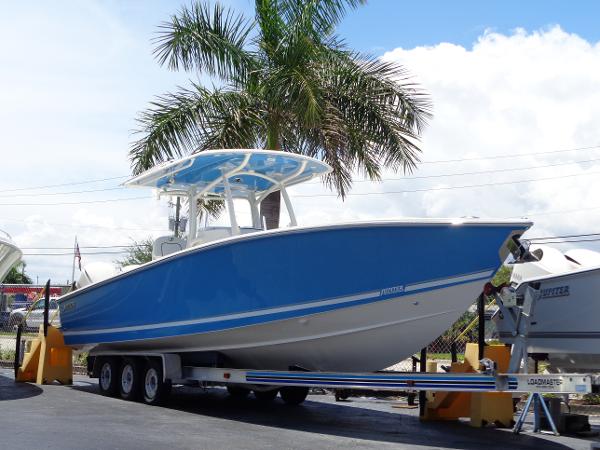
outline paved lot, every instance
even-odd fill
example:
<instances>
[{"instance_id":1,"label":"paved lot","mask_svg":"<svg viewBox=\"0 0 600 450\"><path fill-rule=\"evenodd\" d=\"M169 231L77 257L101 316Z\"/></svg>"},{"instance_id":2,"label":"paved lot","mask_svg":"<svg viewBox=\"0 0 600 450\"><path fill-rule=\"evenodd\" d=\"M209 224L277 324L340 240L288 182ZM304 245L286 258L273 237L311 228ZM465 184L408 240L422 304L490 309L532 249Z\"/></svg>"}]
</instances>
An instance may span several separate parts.
<instances>
[{"instance_id":1,"label":"paved lot","mask_svg":"<svg viewBox=\"0 0 600 450\"><path fill-rule=\"evenodd\" d=\"M265 408L250 400L236 404L221 388L208 391L186 388L176 389L168 407L153 407L101 396L97 393L96 380L78 376L74 387L14 384L9 370L0 369L0 448L23 449L39 448L56 449L151 449L155 448L226 449L232 448L255 449L301 449L354 448L368 449L401 448L421 449L430 448L504 449L511 448L542 449L590 449L590 440L570 437L557 437L527 433L516 437L507 430L473 429L464 424L446 423L419 423L416 410L393 409L390 401L370 399L354 399L350 402L335 403L331 396L313 395L301 407L288 407L278 400ZM600 421L595 428L600 431Z\"/></svg>"}]
</instances>

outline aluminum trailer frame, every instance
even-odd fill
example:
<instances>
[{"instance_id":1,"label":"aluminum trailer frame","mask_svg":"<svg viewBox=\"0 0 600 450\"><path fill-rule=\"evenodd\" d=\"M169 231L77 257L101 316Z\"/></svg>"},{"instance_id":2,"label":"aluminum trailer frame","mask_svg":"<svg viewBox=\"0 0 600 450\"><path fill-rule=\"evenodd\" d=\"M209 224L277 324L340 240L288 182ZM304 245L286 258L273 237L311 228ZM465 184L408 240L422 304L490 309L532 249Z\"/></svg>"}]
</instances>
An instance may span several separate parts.
<instances>
[{"instance_id":1,"label":"aluminum trailer frame","mask_svg":"<svg viewBox=\"0 0 600 450\"><path fill-rule=\"evenodd\" d=\"M107 351L89 354L97 362L100 358L133 357L148 359L160 359L162 366L162 381L178 384L209 386L230 385L262 389L288 386L337 389L364 389L413 392L418 391L491 392L576 394L584 394L592 392L592 385L597 383L597 378L588 374L501 374L490 371L486 373L449 373L403 372L347 373L337 372L278 371L206 367L183 365L179 354L152 352L111 352ZM87 369L91 377L99 377L99 369L93 359Z\"/></svg>"}]
</instances>

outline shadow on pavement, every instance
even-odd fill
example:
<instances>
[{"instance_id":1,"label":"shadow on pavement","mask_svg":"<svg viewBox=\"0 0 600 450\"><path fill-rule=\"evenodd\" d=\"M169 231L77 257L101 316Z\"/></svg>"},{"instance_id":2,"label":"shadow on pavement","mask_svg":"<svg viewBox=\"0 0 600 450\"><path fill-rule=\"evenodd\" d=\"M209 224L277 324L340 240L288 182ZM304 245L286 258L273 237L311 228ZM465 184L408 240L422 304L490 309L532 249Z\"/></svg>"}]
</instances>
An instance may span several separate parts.
<instances>
[{"instance_id":1,"label":"shadow on pavement","mask_svg":"<svg viewBox=\"0 0 600 450\"><path fill-rule=\"evenodd\" d=\"M0 375L0 401L24 399L40 395L43 391L41 388L33 384L27 383L16 383L12 377L7 377L3 375Z\"/></svg>"},{"instance_id":2,"label":"shadow on pavement","mask_svg":"<svg viewBox=\"0 0 600 450\"><path fill-rule=\"evenodd\" d=\"M475 449L487 448L485 450L511 448L534 449L567 449L571 447L532 435L522 434L518 436L492 429L480 429L472 428L465 424L437 422L420 422L418 417L400 412L389 412L357 406L358 402L341 404L307 400L300 406L294 407L286 405L279 399L267 405L261 404L252 397L241 401L230 398L224 389L217 389L202 390L198 388L178 387L173 389L169 403L163 407L147 407L160 408L166 411L177 411L257 425L364 440L431 447ZM95 384L73 385L73 389L100 395Z\"/></svg>"}]
</instances>

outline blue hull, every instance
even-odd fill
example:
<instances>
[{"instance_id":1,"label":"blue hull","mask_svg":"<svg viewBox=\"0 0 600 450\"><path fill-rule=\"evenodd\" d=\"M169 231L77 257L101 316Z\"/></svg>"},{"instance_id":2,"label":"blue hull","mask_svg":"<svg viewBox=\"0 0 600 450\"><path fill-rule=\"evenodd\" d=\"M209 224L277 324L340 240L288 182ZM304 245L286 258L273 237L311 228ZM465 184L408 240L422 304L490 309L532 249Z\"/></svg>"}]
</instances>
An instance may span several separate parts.
<instances>
[{"instance_id":1,"label":"blue hull","mask_svg":"<svg viewBox=\"0 0 600 450\"><path fill-rule=\"evenodd\" d=\"M67 345L112 344L164 339L227 330L353 307L473 281L486 282L500 265L499 250L514 232L523 232L530 224L524 223L468 224L383 222L376 223L289 229L239 236L181 252L67 295L60 300L61 321Z\"/></svg>"}]
</instances>

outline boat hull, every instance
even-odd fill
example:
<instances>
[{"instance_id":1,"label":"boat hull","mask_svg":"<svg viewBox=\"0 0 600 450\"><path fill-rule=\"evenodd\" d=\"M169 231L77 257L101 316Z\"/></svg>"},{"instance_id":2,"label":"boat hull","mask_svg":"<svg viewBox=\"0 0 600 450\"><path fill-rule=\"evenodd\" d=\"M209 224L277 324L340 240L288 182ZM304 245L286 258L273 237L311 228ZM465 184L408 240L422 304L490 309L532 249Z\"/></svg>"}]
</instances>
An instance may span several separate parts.
<instances>
[{"instance_id":1,"label":"boat hull","mask_svg":"<svg viewBox=\"0 0 600 450\"><path fill-rule=\"evenodd\" d=\"M526 282L539 282L542 293L535 307L534 316L528 336L528 353L547 354L551 369L556 371L575 372L596 371L600 370L600 323L598 319L600 312L600 303L597 296L600 291L600 267L560 275L529 279ZM492 318L496 325L500 339L506 343L513 344L513 338L503 317L499 312Z\"/></svg>"},{"instance_id":2,"label":"boat hull","mask_svg":"<svg viewBox=\"0 0 600 450\"><path fill-rule=\"evenodd\" d=\"M454 323L473 301L481 290L481 280L446 288L333 311L222 331L140 341L122 342L97 346L96 351L118 350L123 351L167 352L204 352L217 351L239 368L269 368L275 370L287 370L292 365L310 370L371 371L388 367L425 346Z\"/></svg>"},{"instance_id":3,"label":"boat hull","mask_svg":"<svg viewBox=\"0 0 600 450\"><path fill-rule=\"evenodd\" d=\"M378 370L411 355L447 329L474 300L500 264L498 252L513 233L522 233L528 224L383 223L278 230L235 237L179 253L65 296L59 303L66 344L103 350L185 352L218 351L227 357L234 367L284 369L294 365L313 370Z\"/></svg>"}]
</instances>

